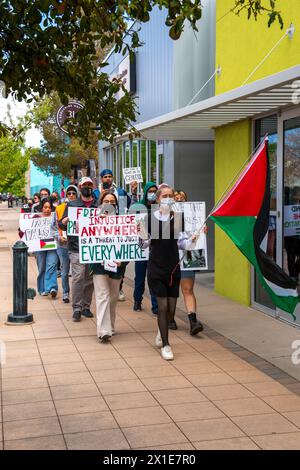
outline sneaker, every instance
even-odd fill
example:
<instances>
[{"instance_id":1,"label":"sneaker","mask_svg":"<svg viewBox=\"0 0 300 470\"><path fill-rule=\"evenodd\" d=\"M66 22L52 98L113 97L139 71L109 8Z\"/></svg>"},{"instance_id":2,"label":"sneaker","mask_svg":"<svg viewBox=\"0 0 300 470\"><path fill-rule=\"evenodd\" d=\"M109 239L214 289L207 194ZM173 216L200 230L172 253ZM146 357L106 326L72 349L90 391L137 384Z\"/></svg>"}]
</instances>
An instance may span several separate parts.
<instances>
[{"instance_id":1,"label":"sneaker","mask_svg":"<svg viewBox=\"0 0 300 470\"><path fill-rule=\"evenodd\" d=\"M57 295L57 291L55 289L51 289L50 294L53 300L54 299L55 299Z\"/></svg>"},{"instance_id":2,"label":"sneaker","mask_svg":"<svg viewBox=\"0 0 300 470\"><path fill-rule=\"evenodd\" d=\"M93 313L89 310L91 309L83 309L81 313L81 314L87 318L91 318L94 317Z\"/></svg>"},{"instance_id":3,"label":"sneaker","mask_svg":"<svg viewBox=\"0 0 300 470\"><path fill-rule=\"evenodd\" d=\"M169 323L168 328L169 329L173 330L177 330L178 328L176 323L175 320L174 321Z\"/></svg>"},{"instance_id":4,"label":"sneaker","mask_svg":"<svg viewBox=\"0 0 300 470\"><path fill-rule=\"evenodd\" d=\"M161 354L163 359L168 360L173 360L174 358L173 353L170 346L168 345L166 346L161 348Z\"/></svg>"},{"instance_id":5,"label":"sneaker","mask_svg":"<svg viewBox=\"0 0 300 470\"><path fill-rule=\"evenodd\" d=\"M69 298L69 294L67 293L65 294L63 294L63 299L62 299L64 303L69 303L70 302Z\"/></svg>"},{"instance_id":6,"label":"sneaker","mask_svg":"<svg viewBox=\"0 0 300 470\"><path fill-rule=\"evenodd\" d=\"M103 335L103 336L99 338L102 344L103 343L108 343L111 337L110 335L107 334Z\"/></svg>"},{"instance_id":7,"label":"sneaker","mask_svg":"<svg viewBox=\"0 0 300 470\"><path fill-rule=\"evenodd\" d=\"M158 348L162 348L163 345L161 335L159 329L157 335L155 339L155 343Z\"/></svg>"},{"instance_id":8,"label":"sneaker","mask_svg":"<svg viewBox=\"0 0 300 470\"><path fill-rule=\"evenodd\" d=\"M74 322L79 322L81 319L81 311L79 310L75 310L73 313L73 314L72 318Z\"/></svg>"},{"instance_id":9,"label":"sneaker","mask_svg":"<svg viewBox=\"0 0 300 470\"><path fill-rule=\"evenodd\" d=\"M133 310L136 311L142 311L142 302L140 301L135 301L134 303Z\"/></svg>"},{"instance_id":10,"label":"sneaker","mask_svg":"<svg viewBox=\"0 0 300 470\"><path fill-rule=\"evenodd\" d=\"M119 293L118 301L125 301L125 295L123 291L124 290L120 290Z\"/></svg>"}]
</instances>

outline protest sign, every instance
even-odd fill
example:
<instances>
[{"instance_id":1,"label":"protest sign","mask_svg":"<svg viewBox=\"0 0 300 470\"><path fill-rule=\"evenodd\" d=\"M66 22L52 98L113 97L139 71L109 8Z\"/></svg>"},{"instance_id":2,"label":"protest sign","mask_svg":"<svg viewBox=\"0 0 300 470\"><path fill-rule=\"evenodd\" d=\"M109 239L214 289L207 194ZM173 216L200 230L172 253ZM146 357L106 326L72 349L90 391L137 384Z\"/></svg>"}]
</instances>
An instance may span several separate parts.
<instances>
[{"instance_id":1,"label":"protest sign","mask_svg":"<svg viewBox=\"0 0 300 470\"><path fill-rule=\"evenodd\" d=\"M296 205L288 205L284 206L284 237L291 237L291 236L295 237L300 236L300 205L294 204Z\"/></svg>"},{"instance_id":2,"label":"protest sign","mask_svg":"<svg viewBox=\"0 0 300 470\"><path fill-rule=\"evenodd\" d=\"M52 221L52 217L43 217L38 214L32 213L21 213L20 216L20 222L19 220L20 230L23 232L22 241L24 241L28 247L29 252L52 250L57 249L57 244L53 237L51 227Z\"/></svg>"},{"instance_id":3,"label":"protest sign","mask_svg":"<svg viewBox=\"0 0 300 470\"><path fill-rule=\"evenodd\" d=\"M182 202L180 203L175 203L173 207L174 212L183 212L184 216L184 231L190 236L196 233L197 235L197 239L190 250L182 251L180 249L181 269L184 270L204 270L208 268L207 257L207 244L206 235L204 231L206 216L206 211L205 202Z\"/></svg>"},{"instance_id":4,"label":"protest sign","mask_svg":"<svg viewBox=\"0 0 300 470\"><path fill-rule=\"evenodd\" d=\"M142 174L141 167L132 167L130 168L123 168L123 173L125 184L129 184L133 181L138 181L136 182L141 183L143 182L143 178Z\"/></svg>"},{"instance_id":5,"label":"protest sign","mask_svg":"<svg viewBox=\"0 0 300 470\"><path fill-rule=\"evenodd\" d=\"M68 215L69 221L67 225L67 235L70 236L74 236L78 237L78 226L77 228L78 222L78 218L80 214L83 210L85 208L81 207L68 207Z\"/></svg>"},{"instance_id":6,"label":"protest sign","mask_svg":"<svg viewBox=\"0 0 300 470\"><path fill-rule=\"evenodd\" d=\"M131 214L123 215L103 215L101 208L84 208L80 215L78 220L79 232L79 255L80 263L99 263L111 261L140 261L148 259L148 250L143 250L139 245L139 238L137 230L136 216Z\"/></svg>"}]
</instances>

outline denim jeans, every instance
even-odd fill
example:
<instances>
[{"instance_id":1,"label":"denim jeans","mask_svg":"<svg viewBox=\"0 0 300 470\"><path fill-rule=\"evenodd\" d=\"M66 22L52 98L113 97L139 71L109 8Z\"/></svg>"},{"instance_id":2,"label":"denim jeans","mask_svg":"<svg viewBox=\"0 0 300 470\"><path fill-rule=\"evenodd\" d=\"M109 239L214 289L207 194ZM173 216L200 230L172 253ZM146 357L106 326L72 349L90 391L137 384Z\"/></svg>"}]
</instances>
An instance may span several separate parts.
<instances>
[{"instance_id":1,"label":"denim jeans","mask_svg":"<svg viewBox=\"0 0 300 470\"><path fill-rule=\"evenodd\" d=\"M49 293L53 289L57 291L58 290L57 277L57 263L58 259L56 250L47 250L45 251L36 252L36 257L38 269L39 273L37 279L37 287L40 294L44 292Z\"/></svg>"},{"instance_id":2,"label":"denim jeans","mask_svg":"<svg viewBox=\"0 0 300 470\"><path fill-rule=\"evenodd\" d=\"M58 247L57 249L57 253L60 260L61 274L63 293L64 294L69 294L70 290L69 284L69 280L70 260L69 255L68 248L62 247Z\"/></svg>"},{"instance_id":3,"label":"denim jeans","mask_svg":"<svg viewBox=\"0 0 300 470\"><path fill-rule=\"evenodd\" d=\"M144 292L145 290L145 282L147 270L148 261L137 261L139 262L135 262L135 285L134 292L133 296L135 301L142 301ZM152 310L156 310L158 308L157 303L156 297L151 295Z\"/></svg>"}]
</instances>

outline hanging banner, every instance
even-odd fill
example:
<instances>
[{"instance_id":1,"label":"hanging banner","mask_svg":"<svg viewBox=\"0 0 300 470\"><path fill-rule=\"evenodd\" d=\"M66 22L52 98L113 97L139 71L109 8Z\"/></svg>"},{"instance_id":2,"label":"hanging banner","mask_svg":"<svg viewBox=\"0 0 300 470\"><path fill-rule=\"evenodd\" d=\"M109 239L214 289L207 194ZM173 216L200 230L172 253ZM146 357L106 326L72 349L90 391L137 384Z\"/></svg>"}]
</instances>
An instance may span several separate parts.
<instances>
[{"instance_id":1,"label":"hanging banner","mask_svg":"<svg viewBox=\"0 0 300 470\"><path fill-rule=\"evenodd\" d=\"M31 252L51 250L57 249L57 244L55 240L52 235L52 231L51 227L52 223L52 217L43 217L36 213L21 213L19 222L20 230L24 233L21 239L28 247L28 251Z\"/></svg>"},{"instance_id":2,"label":"hanging banner","mask_svg":"<svg viewBox=\"0 0 300 470\"><path fill-rule=\"evenodd\" d=\"M141 183L143 182L143 179L141 167L133 167L129 168L123 168L123 173L125 184L129 184L134 181Z\"/></svg>"},{"instance_id":3,"label":"hanging banner","mask_svg":"<svg viewBox=\"0 0 300 470\"><path fill-rule=\"evenodd\" d=\"M182 251L180 249L181 269L184 270L204 270L208 269L207 254L207 245L206 234L204 230L204 225L206 218L206 207L205 202L176 202L172 208L175 212L184 212L184 231L190 236L193 234L197 233L198 237L190 250Z\"/></svg>"},{"instance_id":4,"label":"hanging banner","mask_svg":"<svg viewBox=\"0 0 300 470\"><path fill-rule=\"evenodd\" d=\"M104 215L101 208L84 208L78 219L79 235L79 257L80 263L97 263L117 261L143 261L148 259L148 250L143 250L139 245L139 238L137 230L137 226L136 215Z\"/></svg>"}]
</instances>

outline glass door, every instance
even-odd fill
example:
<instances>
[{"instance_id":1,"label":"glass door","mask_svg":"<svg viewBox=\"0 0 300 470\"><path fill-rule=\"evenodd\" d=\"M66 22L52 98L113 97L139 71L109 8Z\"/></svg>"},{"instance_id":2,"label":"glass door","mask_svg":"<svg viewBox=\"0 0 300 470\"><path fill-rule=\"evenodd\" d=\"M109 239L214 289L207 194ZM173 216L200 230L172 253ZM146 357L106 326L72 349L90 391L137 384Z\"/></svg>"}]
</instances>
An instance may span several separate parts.
<instances>
[{"instance_id":1,"label":"glass door","mask_svg":"<svg viewBox=\"0 0 300 470\"><path fill-rule=\"evenodd\" d=\"M281 202L282 214L279 239L278 244L280 255L278 258L278 262L289 275L292 278L299 283L300 263L300 110L296 111L283 113L281 118L279 127L282 137L280 145L281 149L282 161L281 196ZM282 319L293 322L292 317L279 309L278 314ZM295 313L297 317L296 324L300 327L300 310L299 305Z\"/></svg>"}]
</instances>

